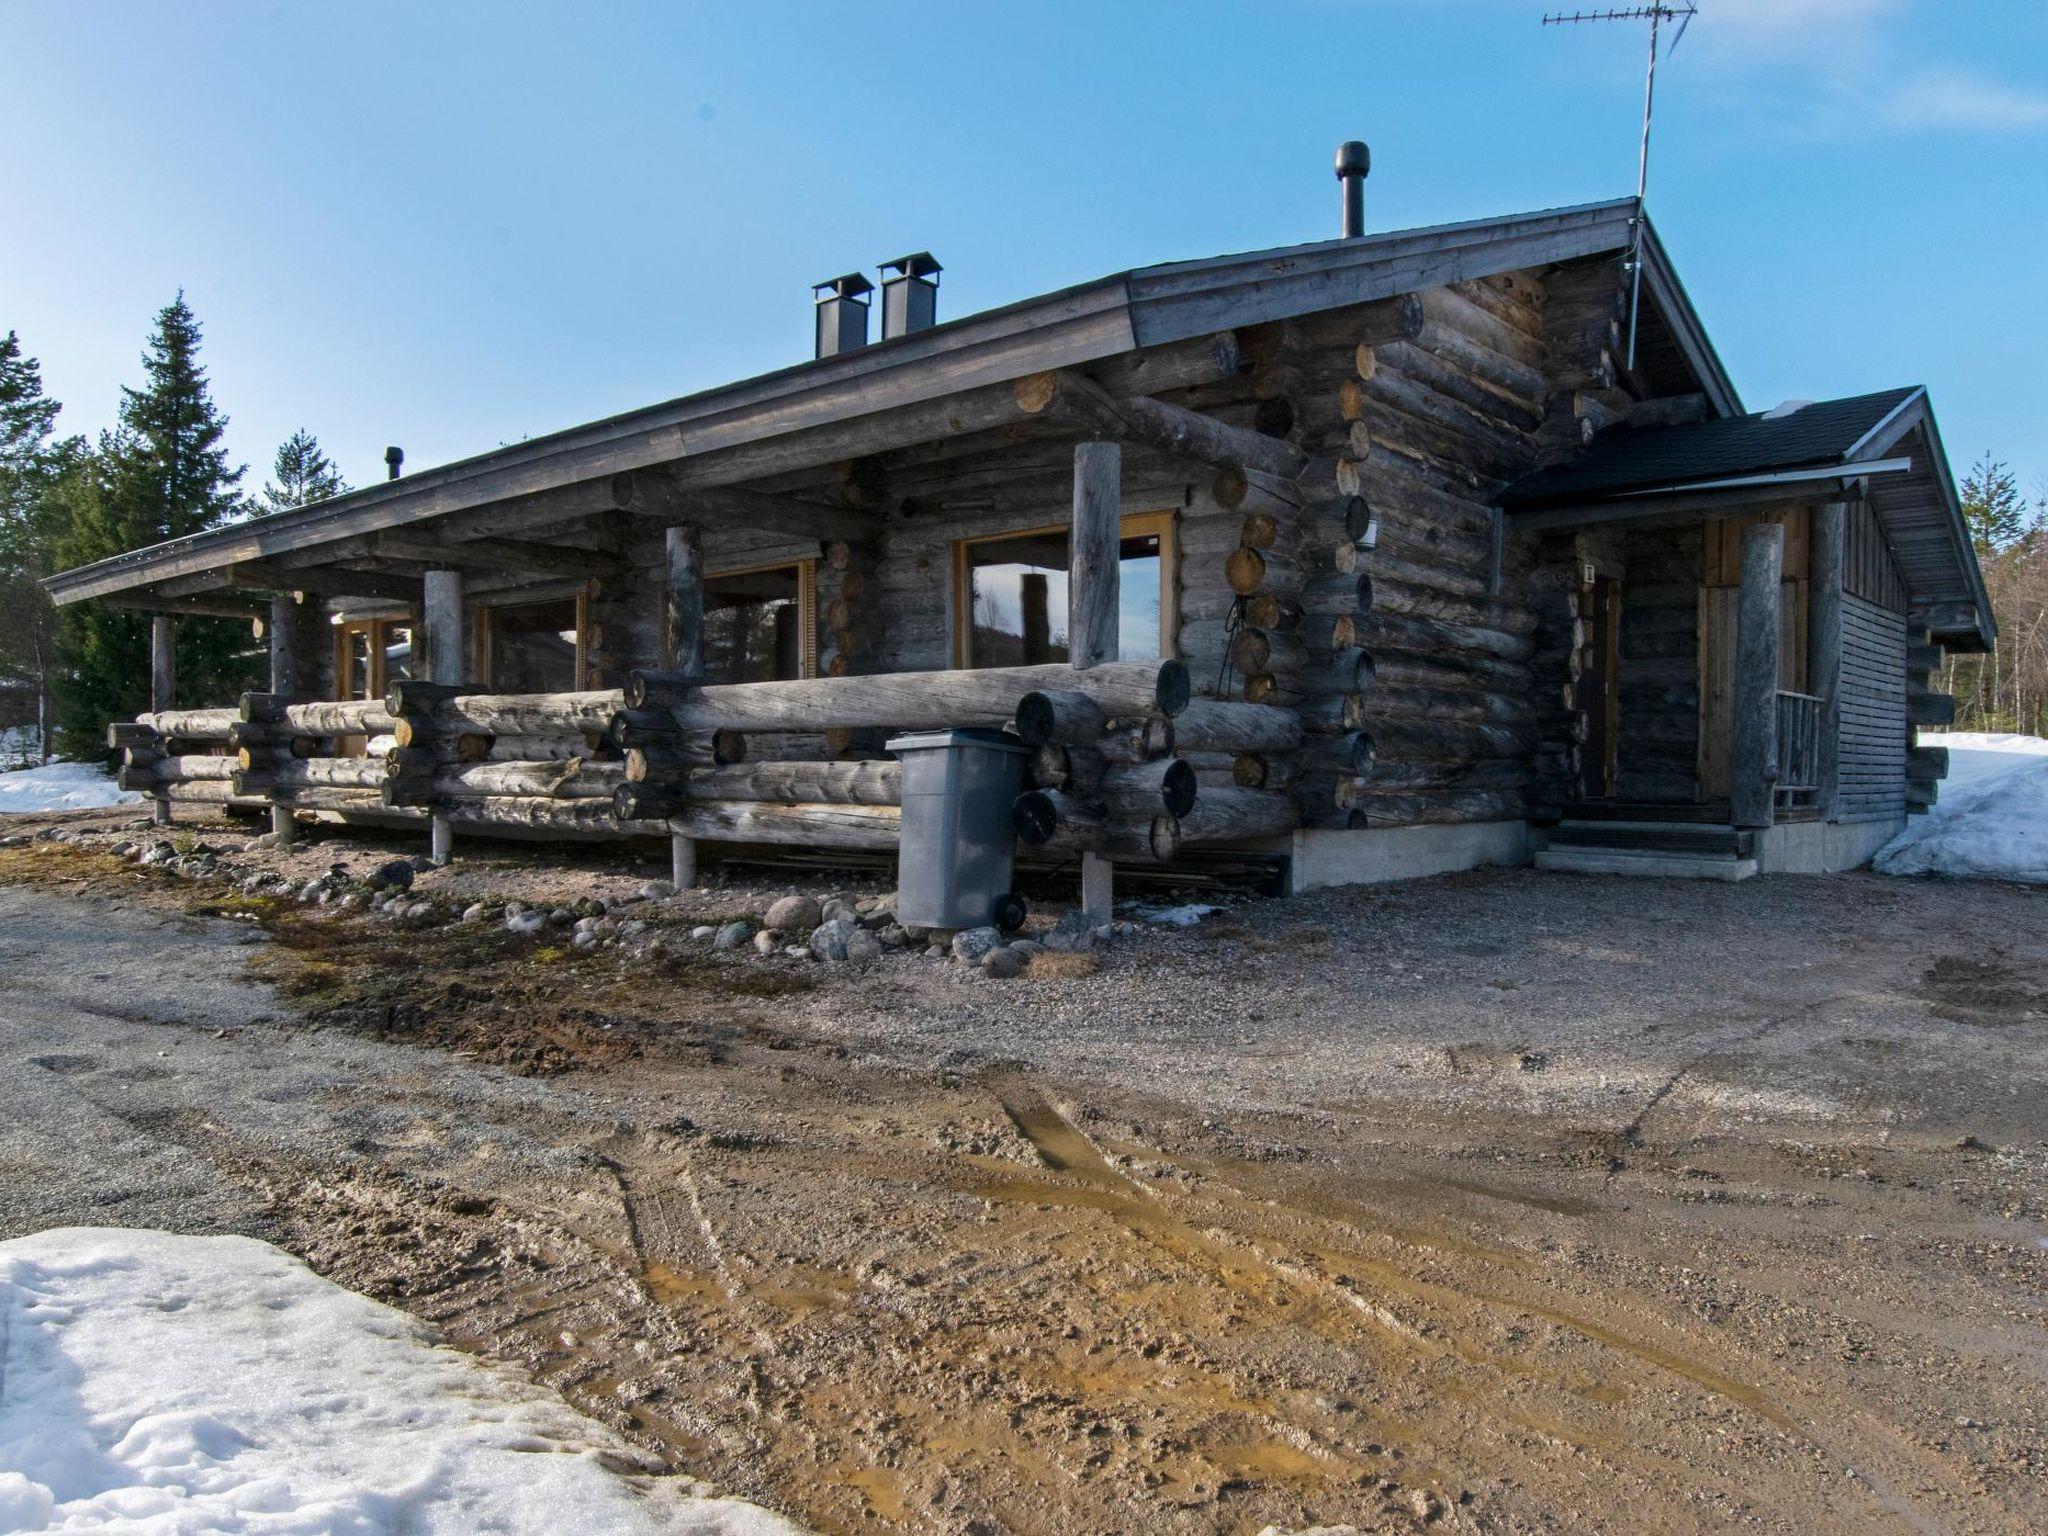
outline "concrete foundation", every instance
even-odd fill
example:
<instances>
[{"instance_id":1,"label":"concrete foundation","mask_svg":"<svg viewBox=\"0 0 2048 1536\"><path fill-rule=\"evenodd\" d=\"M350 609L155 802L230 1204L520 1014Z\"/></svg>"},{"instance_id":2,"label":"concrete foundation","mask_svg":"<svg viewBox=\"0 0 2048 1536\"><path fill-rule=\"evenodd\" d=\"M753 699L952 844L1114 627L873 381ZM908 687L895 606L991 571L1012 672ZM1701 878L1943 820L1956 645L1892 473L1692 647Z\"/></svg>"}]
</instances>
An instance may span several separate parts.
<instances>
[{"instance_id":1,"label":"concrete foundation","mask_svg":"<svg viewBox=\"0 0 2048 1536\"><path fill-rule=\"evenodd\" d=\"M1904 816L1875 821L1846 823L1805 822L1780 824L1757 832L1756 859L1761 873L1823 874L1862 867L1906 825Z\"/></svg>"},{"instance_id":2,"label":"concrete foundation","mask_svg":"<svg viewBox=\"0 0 2048 1536\"><path fill-rule=\"evenodd\" d=\"M1487 866L1523 866L1531 861L1531 842L1527 822L1518 821L1358 830L1306 829L1295 832L1289 840L1290 890L1296 893L1329 886L1410 879Z\"/></svg>"}]
</instances>

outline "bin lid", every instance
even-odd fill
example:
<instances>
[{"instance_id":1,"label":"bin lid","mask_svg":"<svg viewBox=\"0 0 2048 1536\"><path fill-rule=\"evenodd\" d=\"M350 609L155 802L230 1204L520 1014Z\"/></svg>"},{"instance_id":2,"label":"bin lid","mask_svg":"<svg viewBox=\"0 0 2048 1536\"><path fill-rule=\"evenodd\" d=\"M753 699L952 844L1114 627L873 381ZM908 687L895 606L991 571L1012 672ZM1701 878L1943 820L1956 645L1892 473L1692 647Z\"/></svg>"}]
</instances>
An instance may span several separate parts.
<instances>
[{"instance_id":1,"label":"bin lid","mask_svg":"<svg viewBox=\"0 0 2048 1536\"><path fill-rule=\"evenodd\" d=\"M1016 736L1005 731L988 728L959 728L907 734L887 740L884 750L892 752L944 749L958 747L976 747L1026 754L1031 750Z\"/></svg>"}]
</instances>

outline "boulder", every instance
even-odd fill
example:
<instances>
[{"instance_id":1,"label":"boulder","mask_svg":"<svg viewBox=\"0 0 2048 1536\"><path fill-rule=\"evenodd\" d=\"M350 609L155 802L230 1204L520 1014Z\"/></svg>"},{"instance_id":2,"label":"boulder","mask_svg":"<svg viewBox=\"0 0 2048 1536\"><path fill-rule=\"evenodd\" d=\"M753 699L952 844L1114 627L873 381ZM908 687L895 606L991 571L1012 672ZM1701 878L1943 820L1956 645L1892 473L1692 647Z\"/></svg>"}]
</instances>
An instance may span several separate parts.
<instances>
[{"instance_id":1,"label":"boulder","mask_svg":"<svg viewBox=\"0 0 2048 1536\"><path fill-rule=\"evenodd\" d=\"M873 933L857 926L845 939L845 958L849 963L866 965L880 959L883 946Z\"/></svg>"},{"instance_id":2,"label":"boulder","mask_svg":"<svg viewBox=\"0 0 2048 1536\"><path fill-rule=\"evenodd\" d=\"M671 881L655 880L642 884L637 894L641 900L663 900L675 894Z\"/></svg>"},{"instance_id":3,"label":"boulder","mask_svg":"<svg viewBox=\"0 0 2048 1536\"><path fill-rule=\"evenodd\" d=\"M366 878L366 883L374 889L409 889L413 882L415 874L413 866L408 860L394 859L380 864L374 868Z\"/></svg>"},{"instance_id":4,"label":"boulder","mask_svg":"<svg viewBox=\"0 0 2048 1536\"><path fill-rule=\"evenodd\" d=\"M980 964L991 952L1003 946L1003 935L994 925L961 930L952 938L951 953L957 959L972 964Z\"/></svg>"},{"instance_id":5,"label":"boulder","mask_svg":"<svg viewBox=\"0 0 2048 1536\"><path fill-rule=\"evenodd\" d=\"M780 933L808 933L826 919L818 902L808 895L792 894L779 899L770 906L765 915L765 926Z\"/></svg>"},{"instance_id":6,"label":"boulder","mask_svg":"<svg viewBox=\"0 0 2048 1536\"><path fill-rule=\"evenodd\" d=\"M780 946L780 941L775 931L765 929L754 935L753 944L756 951L765 958L774 955Z\"/></svg>"},{"instance_id":7,"label":"boulder","mask_svg":"<svg viewBox=\"0 0 2048 1536\"><path fill-rule=\"evenodd\" d=\"M1077 953L1092 950L1097 941L1096 927L1087 912L1077 909L1064 914L1042 940L1046 948L1058 952Z\"/></svg>"},{"instance_id":8,"label":"boulder","mask_svg":"<svg viewBox=\"0 0 2048 1536\"><path fill-rule=\"evenodd\" d=\"M833 919L822 923L813 930L809 939L809 950L814 957L826 961L842 962L848 959L848 943L852 935L860 931L857 924L849 919Z\"/></svg>"},{"instance_id":9,"label":"boulder","mask_svg":"<svg viewBox=\"0 0 2048 1536\"><path fill-rule=\"evenodd\" d=\"M713 949L720 951L728 951L736 949L750 940L753 934L752 926L744 920L737 920L719 927L713 939Z\"/></svg>"},{"instance_id":10,"label":"boulder","mask_svg":"<svg viewBox=\"0 0 2048 1536\"><path fill-rule=\"evenodd\" d=\"M693 940L702 941L714 939L717 929L710 925L698 925L691 928L689 936Z\"/></svg>"},{"instance_id":11,"label":"boulder","mask_svg":"<svg viewBox=\"0 0 2048 1536\"><path fill-rule=\"evenodd\" d=\"M533 911L521 911L507 915L505 927L511 932L523 935L532 935L540 933L548 924L545 914Z\"/></svg>"},{"instance_id":12,"label":"boulder","mask_svg":"<svg viewBox=\"0 0 2048 1536\"><path fill-rule=\"evenodd\" d=\"M1007 979L1017 977L1024 968L1025 958L1009 946L991 950L983 959L981 967L985 975L1000 979Z\"/></svg>"},{"instance_id":13,"label":"boulder","mask_svg":"<svg viewBox=\"0 0 2048 1536\"><path fill-rule=\"evenodd\" d=\"M853 904L843 899L834 897L824 903L821 913L822 922L842 921L854 922L858 920L859 914Z\"/></svg>"}]
</instances>

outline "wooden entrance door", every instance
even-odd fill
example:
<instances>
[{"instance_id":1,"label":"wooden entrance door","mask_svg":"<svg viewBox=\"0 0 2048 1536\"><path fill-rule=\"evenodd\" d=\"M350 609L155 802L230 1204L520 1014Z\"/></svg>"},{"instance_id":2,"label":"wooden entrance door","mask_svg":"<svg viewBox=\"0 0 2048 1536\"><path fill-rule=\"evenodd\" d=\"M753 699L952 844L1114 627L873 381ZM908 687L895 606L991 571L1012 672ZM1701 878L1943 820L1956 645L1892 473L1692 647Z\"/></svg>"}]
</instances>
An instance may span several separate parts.
<instances>
[{"instance_id":1,"label":"wooden entrance door","mask_svg":"<svg viewBox=\"0 0 2048 1536\"><path fill-rule=\"evenodd\" d=\"M1599 575L1591 588L1586 614L1585 666L1577 682L1587 724L1587 736L1581 747L1578 790L1581 800L1611 799L1616 787L1619 715L1618 706L1620 603L1620 579Z\"/></svg>"},{"instance_id":2,"label":"wooden entrance door","mask_svg":"<svg viewBox=\"0 0 2048 1536\"><path fill-rule=\"evenodd\" d=\"M1808 511L1799 507L1785 512L1709 520L1705 526L1703 573L1698 612L1699 733L1697 758L1698 798L1708 801L1727 800L1731 793L1733 692L1740 582L1742 531L1763 521L1783 523L1785 534L1780 596L1781 623L1780 690L1803 692L1806 686L1809 590Z\"/></svg>"}]
</instances>

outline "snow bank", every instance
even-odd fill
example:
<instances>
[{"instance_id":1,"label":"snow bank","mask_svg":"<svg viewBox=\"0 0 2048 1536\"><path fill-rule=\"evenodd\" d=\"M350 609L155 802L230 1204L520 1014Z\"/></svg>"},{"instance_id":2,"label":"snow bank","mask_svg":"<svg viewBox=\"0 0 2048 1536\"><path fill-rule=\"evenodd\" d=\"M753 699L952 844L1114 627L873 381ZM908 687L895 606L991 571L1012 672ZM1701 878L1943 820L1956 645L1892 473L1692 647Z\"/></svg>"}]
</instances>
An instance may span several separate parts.
<instances>
[{"instance_id":1,"label":"snow bank","mask_svg":"<svg viewBox=\"0 0 2048 1536\"><path fill-rule=\"evenodd\" d=\"M1910 818L1905 829L1876 855L1872 866L1883 874L1975 877L2048 884L2048 740L2031 736L1958 732L1945 734L1921 732L1920 744L1949 748L1949 767L1935 806L1928 813Z\"/></svg>"},{"instance_id":2,"label":"snow bank","mask_svg":"<svg viewBox=\"0 0 2048 1536\"><path fill-rule=\"evenodd\" d=\"M119 1531L134 1536L182 1536L202 1532L337 1536L490 1532L580 1536L680 1533L684 1536L796 1536L796 1528L748 1503L697 1496L685 1479L622 1476L606 1467L639 1459L609 1432L511 1373L435 1344L411 1318L325 1281L279 1250L253 1239L105 1229L65 1229L0 1243L0 1531Z\"/></svg>"},{"instance_id":3,"label":"snow bank","mask_svg":"<svg viewBox=\"0 0 2048 1536\"><path fill-rule=\"evenodd\" d=\"M0 773L0 813L50 811L101 807L141 801L142 795L119 789L105 769L97 763L54 762L43 766Z\"/></svg>"}]
</instances>

